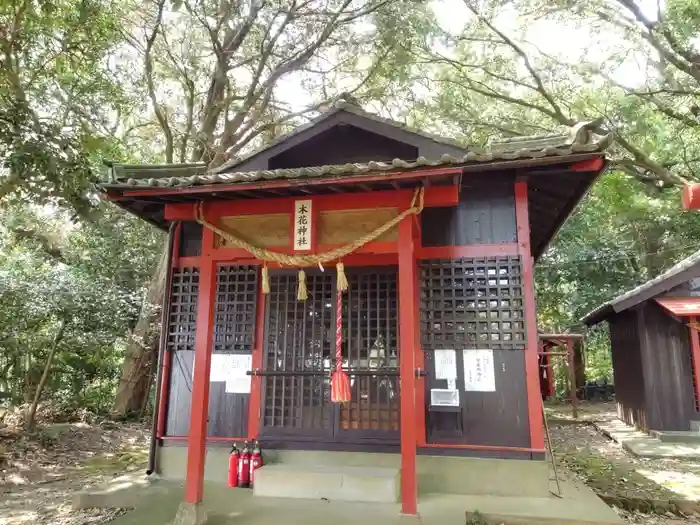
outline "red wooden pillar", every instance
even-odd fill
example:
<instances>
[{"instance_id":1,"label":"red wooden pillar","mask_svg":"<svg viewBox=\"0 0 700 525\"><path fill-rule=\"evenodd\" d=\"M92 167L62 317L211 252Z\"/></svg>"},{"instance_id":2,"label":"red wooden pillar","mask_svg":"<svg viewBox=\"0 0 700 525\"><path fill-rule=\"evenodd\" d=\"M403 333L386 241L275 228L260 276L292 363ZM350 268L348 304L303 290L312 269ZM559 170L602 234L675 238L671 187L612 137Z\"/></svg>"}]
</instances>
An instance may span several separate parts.
<instances>
[{"instance_id":1,"label":"red wooden pillar","mask_svg":"<svg viewBox=\"0 0 700 525\"><path fill-rule=\"evenodd\" d=\"M566 341L567 356L568 362L567 364L569 380L569 387L570 399L572 407L572 415L575 420L578 416L578 401L576 383L576 377L575 362L573 340L569 337Z\"/></svg>"},{"instance_id":2,"label":"red wooden pillar","mask_svg":"<svg viewBox=\"0 0 700 525\"><path fill-rule=\"evenodd\" d=\"M203 496L204 469L205 464L210 378L211 355L214 326L214 313L216 294L216 264L213 258L214 233L205 227L203 232L200 262L199 287L197 311L193 382L185 489L185 502L191 504L201 503Z\"/></svg>"},{"instance_id":3,"label":"red wooden pillar","mask_svg":"<svg viewBox=\"0 0 700 525\"><path fill-rule=\"evenodd\" d=\"M553 365L552 356L548 355L546 357L546 369L548 376L548 393L549 391L548 397L553 398L555 397L555 389L553 371Z\"/></svg>"},{"instance_id":4,"label":"red wooden pillar","mask_svg":"<svg viewBox=\"0 0 700 525\"><path fill-rule=\"evenodd\" d=\"M425 393L426 381L424 376L416 376L415 395L416 435L416 442L418 447L426 446L427 437L426 426ZM418 259L415 259L415 298L414 306L416 323L415 336L415 369L423 371L425 368L425 358L421 343L420 324L420 297L421 277L420 268L418 264ZM420 216L413 216L414 226L414 251L422 245L422 233L420 227Z\"/></svg>"},{"instance_id":5,"label":"red wooden pillar","mask_svg":"<svg viewBox=\"0 0 700 525\"><path fill-rule=\"evenodd\" d=\"M418 324L416 303L417 297L416 285L417 281L416 263L414 249L414 221L409 217L401 222L399 226L398 252L399 300L400 415L401 451L401 513L411 515L417 513L416 439L416 428L417 424L415 398L416 376L415 378Z\"/></svg>"},{"instance_id":6,"label":"red wooden pillar","mask_svg":"<svg viewBox=\"0 0 700 525\"><path fill-rule=\"evenodd\" d=\"M516 181L515 186L516 219L518 251L521 259L523 300L526 334L525 366L531 448L536 449L544 449L544 441L541 402L541 394L539 386L538 359L538 338L535 299L533 262L530 245L530 237L527 182L523 181Z\"/></svg>"},{"instance_id":7,"label":"red wooden pillar","mask_svg":"<svg viewBox=\"0 0 700 525\"><path fill-rule=\"evenodd\" d=\"M693 374L693 383L695 395L695 406L697 411L700 403L700 334L696 327L697 319L696 315L689 318L691 326L689 328L690 331L691 355Z\"/></svg>"},{"instance_id":8,"label":"red wooden pillar","mask_svg":"<svg viewBox=\"0 0 700 525\"><path fill-rule=\"evenodd\" d=\"M254 345L252 359L252 370L258 370L263 368L263 352L265 309L266 303L265 296L262 292L262 275L259 275L260 281L257 299L256 319L254 341ZM258 376L251 377L251 390L249 402L248 437L252 439L257 438L259 433L260 419L261 415L260 410L262 399L262 378Z\"/></svg>"}]
</instances>

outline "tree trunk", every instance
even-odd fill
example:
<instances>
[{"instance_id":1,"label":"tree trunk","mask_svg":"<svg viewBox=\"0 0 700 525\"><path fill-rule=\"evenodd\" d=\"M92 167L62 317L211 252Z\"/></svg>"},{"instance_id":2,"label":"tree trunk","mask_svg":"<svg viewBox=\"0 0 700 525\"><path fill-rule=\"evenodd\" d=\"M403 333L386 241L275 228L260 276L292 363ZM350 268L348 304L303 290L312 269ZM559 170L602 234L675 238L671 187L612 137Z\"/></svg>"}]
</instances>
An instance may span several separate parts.
<instances>
[{"instance_id":1,"label":"tree trunk","mask_svg":"<svg viewBox=\"0 0 700 525\"><path fill-rule=\"evenodd\" d=\"M44 368L43 373L37 386L33 400L28 412L25 425L28 431L34 430L35 422L35 418L38 405L43 389L48 379L53 359L57 348L64 334L66 323L65 319L62 319L57 332L53 340Z\"/></svg>"},{"instance_id":2,"label":"tree trunk","mask_svg":"<svg viewBox=\"0 0 700 525\"><path fill-rule=\"evenodd\" d=\"M122 372L112 409L112 416L116 418L123 418L135 414L139 414L149 393L153 367L157 354L160 325L160 312L164 293L168 251L166 242L164 246L158 266L152 278L136 325L127 344L122 368Z\"/></svg>"}]
</instances>

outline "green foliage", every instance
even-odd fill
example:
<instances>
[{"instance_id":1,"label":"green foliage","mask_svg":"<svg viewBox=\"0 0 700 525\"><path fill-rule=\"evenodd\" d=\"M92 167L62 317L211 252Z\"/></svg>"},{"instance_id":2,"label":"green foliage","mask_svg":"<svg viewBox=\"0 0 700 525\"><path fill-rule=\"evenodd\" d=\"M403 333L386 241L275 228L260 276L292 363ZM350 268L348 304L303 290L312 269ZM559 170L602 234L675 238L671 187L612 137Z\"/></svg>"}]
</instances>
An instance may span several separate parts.
<instances>
[{"instance_id":1,"label":"green foliage","mask_svg":"<svg viewBox=\"0 0 700 525\"><path fill-rule=\"evenodd\" d=\"M202 160L219 163L275 138L315 113L317 104L347 91L371 108L408 116L414 125L479 147L495 137L548 132L584 119L603 118L598 133L613 132L617 140L611 151L613 171L598 182L539 262L536 272L540 326L553 331L579 330L579 318L602 302L654 276L698 248L700 214L680 212L678 184L684 179L700 179L700 110L696 42L700 19L700 4L695 0L671 0L660 3L660 13L634 12L635 3L612 0L531 0L449 3L449 18L464 19L463 27L439 27L441 2L363 0L359 1L264 2L57 0L38 2L22 0L0 4L0 283L0 392L9 392L16 403L30 399L59 326L66 322L45 396L63 403L105 410L111 402L130 332L134 327L162 245L163 234L112 206L99 203L94 189L103 157L133 162ZM604 326L588 334L586 360L590 379L610 375L610 359ZM554 48L539 36L585 34L585 43Z\"/></svg>"},{"instance_id":2,"label":"green foliage","mask_svg":"<svg viewBox=\"0 0 700 525\"><path fill-rule=\"evenodd\" d=\"M95 411L105 411L111 402L121 363L121 350L139 312L146 282L154 266L162 236L150 226L110 207L96 223L78 224L69 222L62 212L47 213L46 209L7 209L2 212L3 226L0 230L0 343L0 390L11 393L15 402L29 401L41 375L48 351L61 321L65 319L66 329L60 341L45 395L68 407L86 407Z\"/></svg>"},{"instance_id":3,"label":"green foliage","mask_svg":"<svg viewBox=\"0 0 700 525\"><path fill-rule=\"evenodd\" d=\"M95 167L102 152L110 149L109 139L112 115L125 101L124 94L110 72L109 55L121 40L117 3L100 0L56 0L47 2L18 1L0 3L0 100L0 202L12 204L32 202L41 205L50 202L83 216L89 216L95 203L90 189L97 178Z\"/></svg>"},{"instance_id":4,"label":"green foliage","mask_svg":"<svg viewBox=\"0 0 700 525\"><path fill-rule=\"evenodd\" d=\"M604 302L648 280L698 249L697 240L700 236L700 215L693 212L685 212L681 209L679 191L668 189L662 191L632 179L618 172L609 172L602 177L559 233L550 249L541 259L536 269L537 300L540 326L555 332L580 330L579 321L583 316ZM588 378L609 377L611 365L606 327L600 326L589 332L586 347Z\"/></svg>"}]
</instances>

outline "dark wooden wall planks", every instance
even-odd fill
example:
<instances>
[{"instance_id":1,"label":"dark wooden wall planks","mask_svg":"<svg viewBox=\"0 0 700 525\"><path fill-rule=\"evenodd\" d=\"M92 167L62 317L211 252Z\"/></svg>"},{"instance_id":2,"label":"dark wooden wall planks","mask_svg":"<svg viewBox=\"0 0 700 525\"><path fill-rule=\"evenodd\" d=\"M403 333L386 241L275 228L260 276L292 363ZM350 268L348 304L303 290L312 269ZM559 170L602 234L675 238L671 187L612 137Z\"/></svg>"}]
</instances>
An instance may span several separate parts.
<instances>
[{"instance_id":1,"label":"dark wooden wall planks","mask_svg":"<svg viewBox=\"0 0 700 525\"><path fill-rule=\"evenodd\" d=\"M644 372L642 366L640 346L640 337L638 325L638 315L636 310L628 310L612 317L609 319L614 379L619 416L628 424L646 428L646 413L644 393Z\"/></svg>"},{"instance_id":2,"label":"dark wooden wall planks","mask_svg":"<svg viewBox=\"0 0 700 525\"><path fill-rule=\"evenodd\" d=\"M447 388L446 380L435 380L434 361L434 353L430 351L425 352L425 364L428 375L426 383L426 412L427 442L435 444L462 444L498 446L529 447L530 443L524 352L515 350L493 350L493 356L495 376L495 392L465 392L464 387L464 372L462 350L457 350L457 367L458 377L456 383L460 396L460 412L430 411L430 388Z\"/></svg>"},{"instance_id":3,"label":"dark wooden wall planks","mask_svg":"<svg viewBox=\"0 0 700 525\"><path fill-rule=\"evenodd\" d=\"M487 175L465 175L462 183L459 206L447 207L425 208L421 214L422 242L424 246L440 246L511 243L516 241L516 231L514 189L514 178L505 174L499 173Z\"/></svg>"},{"instance_id":4,"label":"dark wooden wall planks","mask_svg":"<svg viewBox=\"0 0 700 525\"><path fill-rule=\"evenodd\" d=\"M421 338L427 372L425 405L426 413L427 441L431 443L529 447L530 443L524 352L526 337L523 315L520 257L503 256L483 259L473 258L427 260L421 261L420 311L421 317ZM434 349L455 349L457 354L457 387L460 397L459 411L449 412L430 408L430 388L447 388L447 381L435 379ZM495 380L495 392L464 392L464 370L462 353L463 349L491 349L493 353Z\"/></svg>"},{"instance_id":5,"label":"dark wooden wall planks","mask_svg":"<svg viewBox=\"0 0 700 525\"><path fill-rule=\"evenodd\" d=\"M198 256L201 255L202 230L202 226L195 222L183 222L181 227L179 256L184 257Z\"/></svg>"},{"instance_id":6,"label":"dark wooden wall planks","mask_svg":"<svg viewBox=\"0 0 700 525\"><path fill-rule=\"evenodd\" d=\"M685 323L671 317L655 301L646 301L640 310L640 325L643 329L641 342L642 362L645 373L644 378L647 421L649 429L660 430L689 430L689 421L696 418L690 356L690 345L688 328Z\"/></svg>"},{"instance_id":7,"label":"dark wooden wall planks","mask_svg":"<svg viewBox=\"0 0 700 525\"><path fill-rule=\"evenodd\" d=\"M258 280L258 269L254 266L219 265L217 269L217 295L215 315L214 353L251 354L253 346ZM189 434L194 346L194 317L185 318L171 314L170 336L173 343L169 345L171 360L170 367L171 373L166 428L166 436L185 436ZM246 437L247 433L249 394L226 392L224 382L210 382L208 436L213 437ZM191 295L183 301L196 308L196 289L190 289ZM182 310L180 296L173 294L172 311ZM188 345L174 344L179 340L187 341ZM184 268L175 275L190 270ZM173 286L180 286L175 280Z\"/></svg>"},{"instance_id":8,"label":"dark wooden wall planks","mask_svg":"<svg viewBox=\"0 0 700 525\"><path fill-rule=\"evenodd\" d=\"M609 321L616 394L619 415L627 423L646 430L689 430L689 420L699 417L695 408L688 328L685 324L669 315L652 299L637 307L612 316Z\"/></svg>"}]
</instances>

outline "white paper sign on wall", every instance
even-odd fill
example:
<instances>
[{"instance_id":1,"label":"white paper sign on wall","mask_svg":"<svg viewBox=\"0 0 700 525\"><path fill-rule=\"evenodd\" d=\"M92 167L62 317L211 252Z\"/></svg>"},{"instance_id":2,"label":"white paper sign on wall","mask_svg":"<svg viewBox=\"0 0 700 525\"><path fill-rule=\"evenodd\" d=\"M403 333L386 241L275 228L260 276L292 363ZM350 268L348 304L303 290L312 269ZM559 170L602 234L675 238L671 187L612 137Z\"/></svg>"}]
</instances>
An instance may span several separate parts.
<instances>
[{"instance_id":1,"label":"white paper sign on wall","mask_svg":"<svg viewBox=\"0 0 700 525\"><path fill-rule=\"evenodd\" d=\"M464 376L464 387L465 391L471 391L492 392L496 390L495 383L495 376L493 356L493 351L489 349L480 349L474 350L470 349L468 350L463 350Z\"/></svg>"},{"instance_id":2,"label":"white paper sign on wall","mask_svg":"<svg viewBox=\"0 0 700 525\"><path fill-rule=\"evenodd\" d=\"M451 380L457 378L457 374L456 351L453 349L437 349L434 351L435 369L435 373L436 379L443 380Z\"/></svg>"},{"instance_id":3,"label":"white paper sign on wall","mask_svg":"<svg viewBox=\"0 0 700 525\"><path fill-rule=\"evenodd\" d=\"M294 221L294 251L307 251L312 249L312 232L313 225L312 200L295 200Z\"/></svg>"},{"instance_id":4,"label":"white paper sign on wall","mask_svg":"<svg viewBox=\"0 0 700 525\"><path fill-rule=\"evenodd\" d=\"M226 393L250 393L251 385L251 377L246 372L252 370L252 354L237 354L213 353L211 357L210 382L224 382ZM192 373L192 378L194 378L194 367Z\"/></svg>"},{"instance_id":5,"label":"white paper sign on wall","mask_svg":"<svg viewBox=\"0 0 700 525\"><path fill-rule=\"evenodd\" d=\"M251 377L246 373L252 369L252 354L232 354L230 368L226 378L225 392L230 393L250 393L251 387Z\"/></svg>"}]
</instances>

